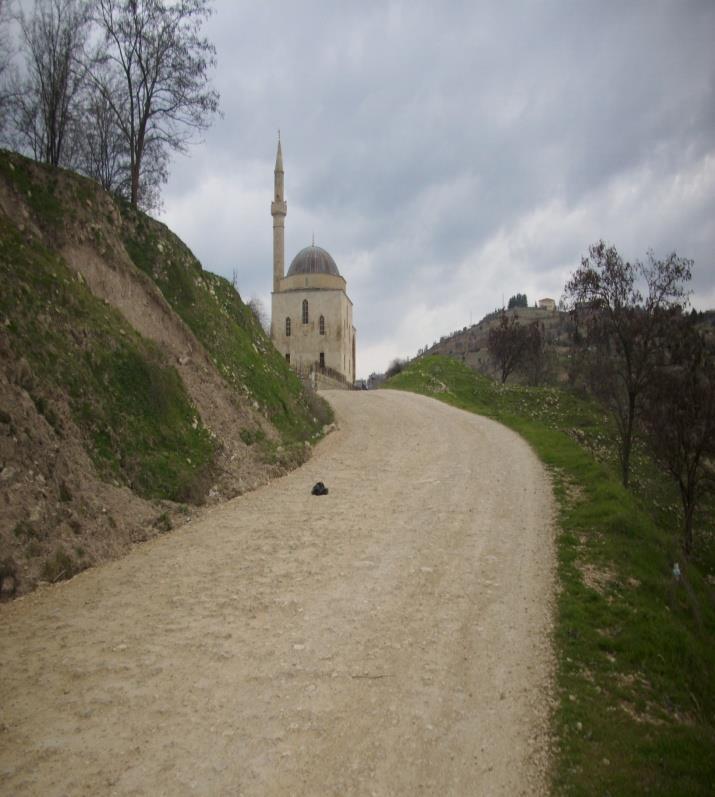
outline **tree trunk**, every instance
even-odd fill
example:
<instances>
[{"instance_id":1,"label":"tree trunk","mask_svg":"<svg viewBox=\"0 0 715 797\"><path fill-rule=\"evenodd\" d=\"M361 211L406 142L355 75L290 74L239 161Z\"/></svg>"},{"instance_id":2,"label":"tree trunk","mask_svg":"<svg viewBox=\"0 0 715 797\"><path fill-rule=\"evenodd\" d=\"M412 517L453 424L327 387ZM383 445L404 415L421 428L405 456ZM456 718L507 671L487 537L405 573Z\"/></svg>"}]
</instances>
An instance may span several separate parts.
<instances>
[{"instance_id":1,"label":"tree trunk","mask_svg":"<svg viewBox=\"0 0 715 797\"><path fill-rule=\"evenodd\" d=\"M629 393L628 402L628 412L621 448L622 483L624 487L628 488L629 484L630 468L630 462L632 446L632 441L635 417L635 394Z\"/></svg>"},{"instance_id":2,"label":"tree trunk","mask_svg":"<svg viewBox=\"0 0 715 797\"><path fill-rule=\"evenodd\" d=\"M139 181L140 175L140 168L138 160L136 158L131 165L131 193L130 202L132 207L136 208L138 204Z\"/></svg>"},{"instance_id":3,"label":"tree trunk","mask_svg":"<svg viewBox=\"0 0 715 797\"><path fill-rule=\"evenodd\" d=\"M681 488L681 497L683 505L684 514L683 535L683 548L686 555L689 556L692 550L693 544L693 528L694 512L696 505L696 497L694 489L689 485L684 489Z\"/></svg>"}]
</instances>

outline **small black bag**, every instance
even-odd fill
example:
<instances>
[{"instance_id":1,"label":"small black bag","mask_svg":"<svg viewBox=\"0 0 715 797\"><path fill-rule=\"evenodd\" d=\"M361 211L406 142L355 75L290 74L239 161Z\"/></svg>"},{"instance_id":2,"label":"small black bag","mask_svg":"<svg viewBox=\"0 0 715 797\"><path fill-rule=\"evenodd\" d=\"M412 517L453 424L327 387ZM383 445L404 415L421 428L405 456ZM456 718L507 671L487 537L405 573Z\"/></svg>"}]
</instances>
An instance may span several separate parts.
<instances>
[{"instance_id":1,"label":"small black bag","mask_svg":"<svg viewBox=\"0 0 715 797\"><path fill-rule=\"evenodd\" d=\"M321 480L313 486L312 491L312 495L328 495L328 489Z\"/></svg>"}]
</instances>

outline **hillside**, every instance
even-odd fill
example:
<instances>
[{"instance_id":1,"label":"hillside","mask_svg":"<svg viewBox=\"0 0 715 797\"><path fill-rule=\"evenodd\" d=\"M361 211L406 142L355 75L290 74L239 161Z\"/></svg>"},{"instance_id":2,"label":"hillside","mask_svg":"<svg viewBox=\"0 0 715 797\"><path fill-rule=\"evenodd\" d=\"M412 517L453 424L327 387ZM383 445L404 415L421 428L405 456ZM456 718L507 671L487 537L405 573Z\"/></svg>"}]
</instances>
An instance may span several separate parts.
<instances>
[{"instance_id":1,"label":"hillside","mask_svg":"<svg viewBox=\"0 0 715 797\"><path fill-rule=\"evenodd\" d=\"M303 461L331 414L326 404L306 391L272 345L229 281L204 270L186 246L162 224L120 202L87 179L0 150L0 448L0 579L4 596L29 591L39 580L56 581L99 561L121 554L130 544L166 530L190 515L190 505L219 501L253 488Z\"/></svg>"},{"instance_id":2,"label":"hillside","mask_svg":"<svg viewBox=\"0 0 715 797\"><path fill-rule=\"evenodd\" d=\"M483 373L492 373L492 367L487 348L489 330L499 324L500 311L493 311L477 323L446 335L422 352L425 355L445 355L460 360L476 371ZM570 351L569 334L569 313L527 307L505 310L507 317L517 316L524 325L537 321L543 325L547 347L552 354L552 370L557 378L565 378L568 356Z\"/></svg>"},{"instance_id":3,"label":"hillside","mask_svg":"<svg viewBox=\"0 0 715 797\"><path fill-rule=\"evenodd\" d=\"M522 324L527 325L537 321L543 329L546 352L545 381L552 383L564 382L573 378L573 323L568 312L557 310L553 311L528 307L505 310L507 318L516 316ZM464 363L481 374L494 375L494 367L488 352L488 332L499 323L501 311L496 310L488 314L477 323L443 336L436 342L420 351L418 356L445 355ZM715 311L710 310L698 313L697 326L715 349ZM523 370L517 369L509 379L513 382L529 381Z\"/></svg>"}]
</instances>

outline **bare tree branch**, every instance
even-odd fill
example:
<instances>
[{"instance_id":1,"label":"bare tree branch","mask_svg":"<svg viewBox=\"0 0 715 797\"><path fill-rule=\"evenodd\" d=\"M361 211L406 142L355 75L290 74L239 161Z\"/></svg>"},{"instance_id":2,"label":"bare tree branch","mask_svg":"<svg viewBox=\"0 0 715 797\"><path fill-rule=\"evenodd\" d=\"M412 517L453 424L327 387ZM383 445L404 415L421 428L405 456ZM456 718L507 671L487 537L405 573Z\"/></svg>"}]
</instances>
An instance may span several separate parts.
<instances>
[{"instance_id":1,"label":"bare tree branch","mask_svg":"<svg viewBox=\"0 0 715 797\"><path fill-rule=\"evenodd\" d=\"M38 0L31 16L21 10L18 19L25 62L25 76L17 82L10 108L11 122L16 146L31 153L37 159L53 165L72 165L68 139L84 77L81 56L88 33L90 4L79 0Z\"/></svg>"},{"instance_id":2,"label":"bare tree branch","mask_svg":"<svg viewBox=\"0 0 715 797\"><path fill-rule=\"evenodd\" d=\"M212 13L207 0L179 0L171 4L160 0L98 0L96 20L103 32L103 50L98 61L121 82L121 92L109 88L104 80L94 78L124 137L129 158L130 184L130 202L138 204L143 183L149 176L144 161L153 148L155 164L163 162L157 150L183 150L194 140L195 132L208 128L212 116L218 112L219 95L208 85L208 70L215 65L215 47L199 33L203 23Z\"/></svg>"}]
</instances>

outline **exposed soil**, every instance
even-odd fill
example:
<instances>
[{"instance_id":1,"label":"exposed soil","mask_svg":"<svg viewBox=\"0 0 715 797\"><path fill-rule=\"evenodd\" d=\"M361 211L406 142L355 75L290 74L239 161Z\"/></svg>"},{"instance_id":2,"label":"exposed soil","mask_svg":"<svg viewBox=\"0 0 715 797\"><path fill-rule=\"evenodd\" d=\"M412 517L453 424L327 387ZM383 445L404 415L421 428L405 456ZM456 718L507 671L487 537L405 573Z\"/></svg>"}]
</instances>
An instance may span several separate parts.
<instances>
[{"instance_id":1,"label":"exposed soil","mask_svg":"<svg viewBox=\"0 0 715 797\"><path fill-rule=\"evenodd\" d=\"M554 567L551 488L537 457L517 435L493 422L413 394L381 391L330 394L341 427L320 444L310 462L282 479L211 510L178 531L136 547L128 556L0 607L0 706L0 778L5 794L42 795L284 795L544 794L547 788L552 657L550 638ZM330 495L315 498L309 491L317 480L325 481Z\"/></svg>"},{"instance_id":2,"label":"exposed soil","mask_svg":"<svg viewBox=\"0 0 715 797\"><path fill-rule=\"evenodd\" d=\"M157 520L179 525L187 516L178 505L170 502L143 500L128 488L102 481L82 444L81 434L74 424L65 396L53 395L53 406L61 421L63 432L62 437L39 412L27 390L32 374L24 360L12 355L4 331L0 327L0 410L10 409L0 413L0 559L5 566L0 578L0 600L32 590L39 579L46 578L45 564L58 548L68 553L75 569L82 569L90 563L111 559L128 552L133 544L160 533ZM61 578L65 575L58 571L55 575Z\"/></svg>"},{"instance_id":3,"label":"exposed soil","mask_svg":"<svg viewBox=\"0 0 715 797\"><path fill-rule=\"evenodd\" d=\"M117 308L138 332L159 345L176 368L205 425L222 444L216 464L217 479L208 500L230 497L267 481L276 471L263 463L257 462L241 439L240 432L246 428L261 428L269 438L277 438L274 428L247 402L241 402L218 373L205 350L188 327L173 310L151 279L134 267L121 247L100 256L91 245L82 242L64 246L62 253L67 263L81 274L93 294Z\"/></svg>"}]
</instances>

